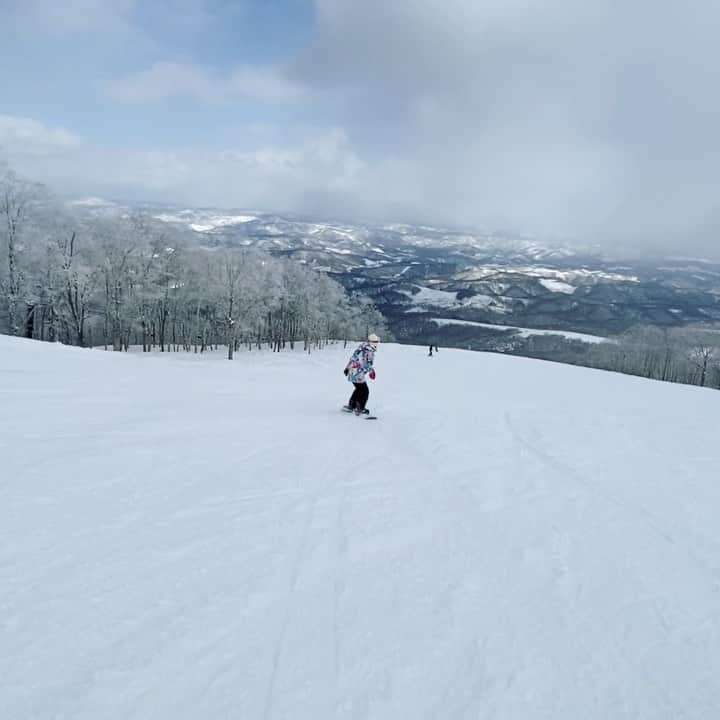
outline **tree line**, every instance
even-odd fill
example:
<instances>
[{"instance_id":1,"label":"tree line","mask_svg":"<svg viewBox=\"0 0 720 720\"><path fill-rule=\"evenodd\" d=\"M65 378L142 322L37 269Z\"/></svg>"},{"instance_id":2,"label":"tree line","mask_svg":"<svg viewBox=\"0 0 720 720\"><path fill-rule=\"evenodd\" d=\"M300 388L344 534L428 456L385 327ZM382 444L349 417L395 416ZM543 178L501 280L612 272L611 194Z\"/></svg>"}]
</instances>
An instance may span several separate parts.
<instances>
[{"instance_id":1,"label":"tree line","mask_svg":"<svg viewBox=\"0 0 720 720\"><path fill-rule=\"evenodd\" d=\"M621 334L607 338L604 342L590 343L578 338L562 336L562 332L525 336L490 326L482 328L460 325L440 327L433 321L414 318L406 330L414 343L425 346L439 342L447 346L471 350L515 355L605 370L663 381L720 389L720 327L710 325L690 325L682 327L636 326Z\"/></svg>"},{"instance_id":2,"label":"tree line","mask_svg":"<svg viewBox=\"0 0 720 720\"><path fill-rule=\"evenodd\" d=\"M622 373L657 380L720 389L720 329L712 326L690 325L682 327L636 326L603 342L592 344L579 340L564 338L558 335L533 336L515 341L508 339L504 348L500 342L486 345L485 349Z\"/></svg>"},{"instance_id":3,"label":"tree line","mask_svg":"<svg viewBox=\"0 0 720 720\"><path fill-rule=\"evenodd\" d=\"M597 344L590 344L577 340L564 339L556 336L530 337L519 347L511 348L510 353L616 372L662 381L720 389L720 329L712 326L691 325L682 327L634 326L624 333Z\"/></svg>"},{"instance_id":4,"label":"tree line","mask_svg":"<svg viewBox=\"0 0 720 720\"><path fill-rule=\"evenodd\" d=\"M67 210L41 185L25 179L5 166L0 168L0 294L0 332L25 337L80 346L104 346L120 352L136 344L144 349L202 351L224 344L230 360L242 344L250 348L266 345L277 351L301 341L305 350L323 346L331 340L364 337L368 331L386 333L383 316L369 302L348 295L339 284L327 276L293 260L276 258L252 248L201 248L190 231L167 225L139 212L112 216L88 216Z\"/></svg>"},{"instance_id":5,"label":"tree line","mask_svg":"<svg viewBox=\"0 0 720 720\"><path fill-rule=\"evenodd\" d=\"M657 380L707 387L720 388L720 330L711 327L693 326L674 328L665 328L650 326L634 327L614 340L590 347L583 357L582 365L610 370Z\"/></svg>"}]
</instances>

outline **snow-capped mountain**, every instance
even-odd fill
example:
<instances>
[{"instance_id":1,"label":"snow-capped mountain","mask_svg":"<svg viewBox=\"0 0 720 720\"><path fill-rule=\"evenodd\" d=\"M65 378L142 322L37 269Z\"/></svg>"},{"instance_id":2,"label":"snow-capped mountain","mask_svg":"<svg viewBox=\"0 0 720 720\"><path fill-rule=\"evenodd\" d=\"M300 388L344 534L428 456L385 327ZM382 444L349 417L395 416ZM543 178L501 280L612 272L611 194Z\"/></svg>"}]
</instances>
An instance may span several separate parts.
<instances>
[{"instance_id":1,"label":"snow-capped mountain","mask_svg":"<svg viewBox=\"0 0 720 720\"><path fill-rule=\"evenodd\" d=\"M154 218L162 221L189 227L203 236L206 242L250 241L271 250L304 253L307 261L319 266L326 260L328 270L333 271L365 267L370 263L381 265L400 263L416 254L422 255L424 251L442 249L451 255L490 258L495 254L504 261L511 257L532 262L576 257L578 253L565 247L544 245L529 239L515 238L487 233L471 233L452 230L402 224L376 225L353 225L345 223L322 222L295 217L251 211L226 212L210 209L153 211Z\"/></svg>"},{"instance_id":2,"label":"snow-capped mountain","mask_svg":"<svg viewBox=\"0 0 720 720\"><path fill-rule=\"evenodd\" d=\"M597 249L582 249L501 234L398 224L361 225L255 211L175 208L146 205L141 208L162 222L192 230L200 245L257 246L273 254L291 257L336 277L347 289L369 296L388 318L396 338L406 341L432 341L461 347L490 348L498 338L486 325L515 326L603 336L619 333L635 325L681 326L691 323L720 321L720 264L702 259L674 258L630 260L605 256ZM467 324L435 324L437 318L462 321ZM517 335L515 350L523 351L522 337ZM508 335L504 332L500 338L506 348Z\"/></svg>"}]
</instances>

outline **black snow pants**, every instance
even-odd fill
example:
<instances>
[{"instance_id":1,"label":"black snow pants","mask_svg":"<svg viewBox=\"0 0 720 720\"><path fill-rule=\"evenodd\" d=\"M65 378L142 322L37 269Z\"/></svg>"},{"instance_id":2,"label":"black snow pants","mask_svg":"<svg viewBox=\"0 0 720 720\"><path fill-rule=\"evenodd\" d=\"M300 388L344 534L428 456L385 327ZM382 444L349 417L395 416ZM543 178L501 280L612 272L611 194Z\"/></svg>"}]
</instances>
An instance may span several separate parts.
<instances>
[{"instance_id":1,"label":"black snow pants","mask_svg":"<svg viewBox=\"0 0 720 720\"><path fill-rule=\"evenodd\" d=\"M365 408L369 395L369 389L366 382L353 383L355 388L347 405L352 409L357 409L362 410Z\"/></svg>"}]
</instances>

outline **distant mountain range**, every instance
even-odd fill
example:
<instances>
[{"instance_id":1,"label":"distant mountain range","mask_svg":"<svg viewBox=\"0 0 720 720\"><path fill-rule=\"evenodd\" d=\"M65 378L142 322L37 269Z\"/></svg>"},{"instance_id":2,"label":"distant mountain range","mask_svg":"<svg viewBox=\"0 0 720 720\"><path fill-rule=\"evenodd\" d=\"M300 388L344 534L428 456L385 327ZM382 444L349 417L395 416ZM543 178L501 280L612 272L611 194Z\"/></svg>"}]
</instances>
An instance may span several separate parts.
<instances>
[{"instance_id":1,"label":"distant mountain range","mask_svg":"<svg viewBox=\"0 0 720 720\"><path fill-rule=\"evenodd\" d=\"M619 333L635 325L677 326L720 321L720 263L694 258L662 258L614 259L596 250L580 250L517 237L403 224L383 225L355 225L261 212L170 208L145 204L141 209L163 222L192 229L203 246L256 246L276 255L289 256L333 276L350 291L365 294L383 311L396 338L400 341L523 352L530 341L537 347L540 338L550 349L550 337L563 343L578 343ZM83 212L104 213L119 207L92 199L74 203Z\"/></svg>"}]
</instances>

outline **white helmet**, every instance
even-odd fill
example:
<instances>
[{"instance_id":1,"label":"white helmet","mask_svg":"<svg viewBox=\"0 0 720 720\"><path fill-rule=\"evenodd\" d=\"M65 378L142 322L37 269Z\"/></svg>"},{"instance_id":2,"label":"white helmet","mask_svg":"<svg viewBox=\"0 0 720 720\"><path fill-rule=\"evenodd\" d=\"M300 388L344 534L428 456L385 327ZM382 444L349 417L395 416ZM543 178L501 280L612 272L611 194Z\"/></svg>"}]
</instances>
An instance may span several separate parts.
<instances>
[{"instance_id":1,"label":"white helmet","mask_svg":"<svg viewBox=\"0 0 720 720\"><path fill-rule=\"evenodd\" d=\"M368 335L368 341L373 344L380 342L380 338L374 333L372 333Z\"/></svg>"}]
</instances>

